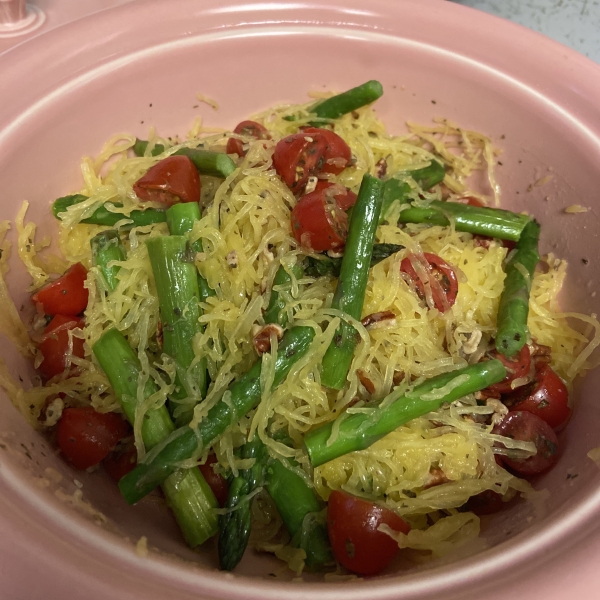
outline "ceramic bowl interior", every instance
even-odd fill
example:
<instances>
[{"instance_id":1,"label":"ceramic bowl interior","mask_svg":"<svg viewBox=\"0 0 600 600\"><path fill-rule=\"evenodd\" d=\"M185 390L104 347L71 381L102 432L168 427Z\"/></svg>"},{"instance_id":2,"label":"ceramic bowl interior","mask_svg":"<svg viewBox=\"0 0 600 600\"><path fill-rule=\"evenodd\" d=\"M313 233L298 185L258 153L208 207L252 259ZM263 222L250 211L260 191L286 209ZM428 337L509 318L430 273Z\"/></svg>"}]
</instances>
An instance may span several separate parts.
<instances>
[{"instance_id":1,"label":"ceramic bowl interior","mask_svg":"<svg viewBox=\"0 0 600 600\"><path fill-rule=\"evenodd\" d=\"M80 157L95 154L111 134L127 131L144 137L152 125L163 135L184 134L198 115L208 125L233 127L239 120L274 103L306 101L308 90L342 90L376 77L386 90L376 110L392 132L404 132L406 121L426 123L441 116L489 135L503 151L497 166L504 207L533 212L543 225L542 250L570 259L570 273L562 300L565 310L596 311L600 276L598 259L600 152L599 69L586 59L538 35L480 13L444 2L335 0L329 3L255 4L210 1L174 0L168 3L148 0L131 4L67 25L0 56L0 72L4 81L0 121L0 218L13 220L22 200L31 202L27 218L39 223L40 234L53 232L49 202L80 187ZM486 548L471 548L445 559L416 566L399 560L385 575L367 583L316 582L321 578L306 575L311 584L286 583L278 561L249 553L234 576L218 573L213 547L195 553L186 549L169 513L158 499L149 498L133 508L126 505L111 482L98 472L91 475L69 469L43 437L29 428L5 396L0 397L0 497L6 529L31 552L19 564L34 565L36 554L53 545L57 570L111 573L114 598L133 582L150 595L169 587L173 598L201 592L202 597L295 598L314 592L319 597L380 597L432 597L443 589L449 598L467 578L472 589L519 572L521 559L526 553L530 564L547 564L556 553L586 537L599 510L600 471L586 453L599 444L598 371L578 384L574 420L561 435L563 454L557 467L535 485L549 491L545 503L519 503L484 523L482 538ZM18 308L27 301L28 281L14 256L7 284ZM0 351L11 373L28 385L33 369L5 342ZM133 552L135 542L144 534L154 550L144 559ZM586 214L567 215L563 209L575 203L591 208ZM216 111L196 99L198 91L220 102ZM82 484L83 502L73 495Z\"/></svg>"}]
</instances>

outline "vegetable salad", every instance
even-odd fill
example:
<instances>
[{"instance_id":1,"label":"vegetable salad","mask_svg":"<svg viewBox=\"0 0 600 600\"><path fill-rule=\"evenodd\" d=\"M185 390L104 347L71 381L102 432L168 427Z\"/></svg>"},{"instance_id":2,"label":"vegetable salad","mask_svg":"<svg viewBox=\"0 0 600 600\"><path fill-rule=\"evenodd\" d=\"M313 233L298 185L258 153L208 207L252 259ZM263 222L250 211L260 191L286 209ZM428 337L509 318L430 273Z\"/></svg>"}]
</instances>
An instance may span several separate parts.
<instances>
[{"instance_id":1,"label":"vegetable salad","mask_svg":"<svg viewBox=\"0 0 600 600\"><path fill-rule=\"evenodd\" d=\"M83 189L53 202L61 256L50 255L35 238L35 225L24 222L26 206L17 219L20 255L33 278L31 320L26 325L12 318L7 333L23 354L33 357L40 383L25 392L3 367L0 382L33 426L48 432L74 469L100 468L117 481L124 498L133 505L160 486L188 544L195 548L217 534L220 568L234 570L249 546L276 553L296 572L341 567L360 575L375 575L387 567L403 547L439 555L478 536L481 515L492 513L533 490L531 478L550 470L561 456L557 432L567 425L573 407L569 394L574 377L587 371L599 335L582 335L568 321L574 317L598 332L598 323L592 317L562 313L557 301L567 264L552 255L539 258L540 226L532 215L501 210L493 168L497 151L487 137L442 119L429 126L410 125L407 135L389 135L371 107L384 90L373 80L342 94L324 96L308 104L273 107L241 123L232 131L207 131L198 123L186 140L115 135L96 159L83 159ZM479 170L489 174L491 196L471 189L468 181Z\"/></svg>"}]
</instances>

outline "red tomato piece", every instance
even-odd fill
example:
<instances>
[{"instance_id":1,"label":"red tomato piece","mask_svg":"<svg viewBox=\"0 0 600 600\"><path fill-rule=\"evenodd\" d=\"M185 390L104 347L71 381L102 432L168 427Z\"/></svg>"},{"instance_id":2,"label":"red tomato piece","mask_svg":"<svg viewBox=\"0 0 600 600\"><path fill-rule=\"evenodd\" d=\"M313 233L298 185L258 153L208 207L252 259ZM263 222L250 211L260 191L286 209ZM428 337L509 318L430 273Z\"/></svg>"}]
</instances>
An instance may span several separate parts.
<instances>
[{"instance_id":1,"label":"red tomato piece","mask_svg":"<svg viewBox=\"0 0 600 600\"><path fill-rule=\"evenodd\" d=\"M134 443L129 443L125 447L116 449L107 456L103 461L104 469L113 480L118 481L132 470L137 465L137 453Z\"/></svg>"},{"instance_id":2,"label":"red tomato piece","mask_svg":"<svg viewBox=\"0 0 600 600\"><path fill-rule=\"evenodd\" d=\"M199 174L194 164L188 156L173 155L162 160L153 166L134 184L133 189L136 194L141 200L161 202L168 206L181 202L199 202L201 189Z\"/></svg>"},{"instance_id":3,"label":"red tomato piece","mask_svg":"<svg viewBox=\"0 0 600 600\"><path fill-rule=\"evenodd\" d=\"M325 138L319 135L311 136L304 133L298 133L285 137L277 143L273 156L273 164L276 171L288 187L295 193L302 192L310 176L317 175L322 169L325 159L325 154L328 146Z\"/></svg>"},{"instance_id":4,"label":"red tomato piece","mask_svg":"<svg viewBox=\"0 0 600 600\"><path fill-rule=\"evenodd\" d=\"M360 575L375 575L384 569L393 559L399 551L397 542L388 535L378 530L379 525L385 524L395 531L407 534L411 527L393 511L341 491L333 491L329 498L327 509L328 534L334 555L338 562L348 569Z\"/></svg>"},{"instance_id":5,"label":"red tomato piece","mask_svg":"<svg viewBox=\"0 0 600 600\"><path fill-rule=\"evenodd\" d=\"M129 425L118 415L114 413L100 413L88 406L83 408L66 408L63 412L57 427L57 441L60 449L64 456L76 469L85 469L95 465L102 461L121 439L129 434Z\"/></svg>"},{"instance_id":6,"label":"red tomato piece","mask_svg":"<svg viewBox=\"0 0 600 600\"><path fill-rule=\"evenodd\" d=\"M547 363L536 364L536 380L532 388L527 388L528 395L512 404L511 409L517 411L527 411L539 417L554 429L560 429L566 424L571 415L571 410L568 404L569 399L568 392L565 384Z\"/></svg>"},{"instance_id":7,"label":"red tomato piece","mask_svg":"<svg viewBox=\"0 0 600 600\"><path fill-rule=\"evenodd\" d=\"M67 357L69 350L69 336L68 331L77 328L83 328L84 324L84 320L75 317L62 315L56 315L48 325L45 330L38 348L44 358L39 367L39 369L46 380L64 372L66 368ZM72 355L83 359L84 353L84 341L79 338L73 337Z\"/></svg>"},{"instance_id":8,"label":"red tomato piece","mask_svg":"<svg viewBox=\"0 0 600 600\"><path fill-rule=\"evenodd\" d=\"M493 514L499 512L505 506L501 495L491 490L486 490L476 495L470 497L465 506L467 510L472 512L479 516Z\"/></svg>"},{"instance_id":9,"label":"red tomato piece","mask_svg":"<svg viewBox=\"0 0 600 600\"><path fill-rule=\"evenodd\" d=\"M507 370L507 374L504 380L485 389L496 394L507 394L514 391L512 385L515 380L529 376L531 365L531 356L529 347L526 343L516 357L509 358L500 353L495 350L489 353L490 357L501 361Z\"/></svg>"},{"instance_id":10,"label":"red tomato piece","mask_svg":"<svg viewBox=\"0 0 600 600\"><path fill-rule=\"evenodd\" d=\"M227 481L221 474L215 473L213 466L217 461L216 455L212 453L207 457L207 461L203 465L199 465L199 468L202 474L209 485L221 507L223 507L227 501L229 490L229 486Z\"/></svg>"},{"instance_id":11,"label":"red tomato piece","mask_svg":"<svg viewBox=\"0 0 600 600\"><path fill-rule=\"evenodd\" d=\"M250 137L258 140L265 139L271 139L267 129L262 125L254 121L246 120L239 123L234 129L234 133ZM241 140L234 138L229 138L226 149L226 154L236 154L240 157L245 156L247 152L243 147L243 143Z\"/></svg>"},{"instance_id":12,"label":"red tomato piece","mask_svg":"<svg viewBox=\"0 0 600 600\"><path fill-rule=\"evenodd\" d=\"M87 271L81 263L76 263L69 268L61 277L51 283L47 284L33 294L31 298L34 303L42 304L44 313L52 316L60 314L70 316L75 316L82 313L87 306L89 292L84 286L87 275Z\"/></svg>"},{"instance_id":13,"label":"red tomato piece","mask_svg":"<svg viewBox=\"0 0 600 600\"><path fill-rule=\"evenodd\" d=\"M426 286L430 288L434 307L443 313L450 309L455 302L458 292L458 281L454 268L437 255L429 253L423 253L424 260L417 254L410 254L402 260L400 269L410 277L414 283L420 296L423 300L427 300Z\"/></svg>"},{"instance_id":14,"label":"red tomato piece","mask_svg":"<svg viewBox=\"0 0 600 600\"><path fill-rule=\"evenodd\" d=\"M333 197L337 204L342 210L346 211L356 203L357 197L355 193L341 185L322 180L318 180L314 191L318 192L329 189L336 194Z\"/></svg>"},{"instance_id":15,"label":"red tomato piece","mask_svg":"<svg viewBox=\"0 0 600 600\"><path fill-rule=\"evenodd\" d=\"M350 162L352 157L351 150L347 143L337 134L330 130L322 128L308 127L303 128L303 133L313 136L320 136L324 137L327 143L327 149L324 156L324 163L321 169L321 173L327 173L336 175L341 173L347 167Z\"/></svg>"},{"instance_id":16,"label":"red tomato piece","mask_svg":"<svg viewBox=\"0 0 600 600\"><path fill-rule=\"evenodd\" d=\"M502 456L501 461L512 470L523 476L533 476L549 470L558 461L558 439L551 427L539 417L529 412L521 411L510 411L499 424L494 427L493 433L517 440L534 442L538 453L526 459L515 459Z\"/></svg>"},{"instance_id":17,"label":"red tomato piece","mask_svg":"<svg viewBox=\"0 0 600 600\"><path fill-rule=\"evenodd\" d=\"M298 202L292 211L291 220L293 233L300 246L319 252L330 250L339 250L344 246L348 231L348 219L346 213L339 207L334 198L327 196L327 190L319 190L303 196Z\"/></svg>"}]
</instances>

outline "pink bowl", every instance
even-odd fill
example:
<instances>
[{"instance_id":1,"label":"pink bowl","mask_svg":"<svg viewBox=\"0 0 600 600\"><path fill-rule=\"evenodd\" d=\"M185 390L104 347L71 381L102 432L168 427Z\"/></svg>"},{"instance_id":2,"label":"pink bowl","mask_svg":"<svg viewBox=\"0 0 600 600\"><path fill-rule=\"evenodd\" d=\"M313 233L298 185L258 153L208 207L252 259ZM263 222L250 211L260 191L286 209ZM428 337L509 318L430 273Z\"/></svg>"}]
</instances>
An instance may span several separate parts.
<instances>
[{"instance_id":1,"label":"pink bowl","mask_svg":"<svg viewBox=\"0 0 600 600\"><path fill-rule=\"evenodd\" d=\"M136 2L63 26L0 55L0 75L4 89L0 111L0 179L2 183L1 219L13 219L23 199L31 202L30 217L51 233L50 200L80 187L79 161L82 155L96 153L111 134L127 130L144 137L152 124L164 135L186 132L195 116L202 115L208 125L233 127L240 119L273 103L305 101L308 89L345 89L374 77L382 81L386 92L376 109L392 131L402 132L406 120L425 122L438 115L486 133L505 151L498 169L505 207L532 211L543 224L542 249L571 260L565 307L590 312L596 311L600 264L596 257L600 227L597 197L600 175L600 68L576 53L530 31L476 11L446 2L342 0L246 4L241 1L148 0ZM387 575L370 581L326 582L307 575L305 584L268 576L281 568L273 559L248 554L235 575L219 573L211 547L196 554L186 549L168 512L151 499L129 508L104 478L70 470L39 435L32 431L5 397L0 398L0 585L3 598L186 598L303 599L482 598L562 599L567 589L572 597L594 598L600 578L596 564L600 558L600 471L586 453L599 444L600 405L596 400L600 377L596 371L580 383L574 419L561 437L565 449L557 467L536 485L551 491L544 507L524 502L490 520L481 536L487 546L416 568L401 563ZM18 307L26 300L26 277L13 258L9 287ZM28 380L32 369L5 343L0 350L12 373ZM153 549L147 557L137 556L133 545L144 534ZM219 112L195 100L197 91L220 101ZM576 203L591 208L585 215L566 215L563 208ZM82 485L83 498L91 504L80 507L67 500ZM545 186L530 186L547 174L553 176ZM107 517L100 525L92 506Z\"/></svg>"}]
</instances>

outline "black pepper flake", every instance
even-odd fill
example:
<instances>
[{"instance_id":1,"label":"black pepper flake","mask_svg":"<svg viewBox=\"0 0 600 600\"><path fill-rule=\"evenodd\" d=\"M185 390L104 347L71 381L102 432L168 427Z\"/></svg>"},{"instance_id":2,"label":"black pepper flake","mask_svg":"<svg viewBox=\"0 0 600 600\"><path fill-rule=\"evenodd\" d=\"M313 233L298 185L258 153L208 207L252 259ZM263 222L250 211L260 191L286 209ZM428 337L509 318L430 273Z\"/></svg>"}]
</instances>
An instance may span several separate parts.
<instances>
[{"instance_id":1,"label":"black pepper flake","mask_svg":"<svg viewBox=\"0 0 600 600\"><path fill-rule=\"evenodd\" d=\"M500 161L499 161L496 163L500 166L503 166L503 163Z\"/></svg>"},{"instance_id":2,"label":"black pepper flake","mask_svg":"<svg viewBox=\"0 0 600 600\"><path fill-rule=\"evenodd\" d=\"M152 107L154 105L151 103L150 102L149 107Z\"/></svg>"},{"instance_id":3,"label":"black pepper flake","mask_svg":"<svg viewBox=\"0 0 600 600\"><path fill-rule=\"evenodd\" d=\"M502 134L500 137L500 139L504 140L506 138L505 134Z\"/></svg>"},{"instance_id":4,"label":"black pepper flake","mask_svg":"<svg viewBox=\"0 0 600 600\"><path fill-rule=\"evenodd\" d=\"M434 100L431 100L431 103L435 105L436 104L438 103Z\"/></svg>"},{"instance_id":5,"label":"black pepper flake","mask_svg":"<svg viewBox=\"0 0 600 600\"><path fill-rule=\"evenodd\" d=\"M588 265L589 264L589 260L585 258L582 258L581 261L584 265Z\"/></svg>"},{"instance_id":6,"label":"black pepper flake","mask_svg":"<svg viewBox=\"0 0 600 600\"><path fill-rule=\"evenodd\" d=\"M578 477L578 474L576 473L567 473L566 479L568 480L570 479L574 479Z\"/></svg>"}]
</instances>

